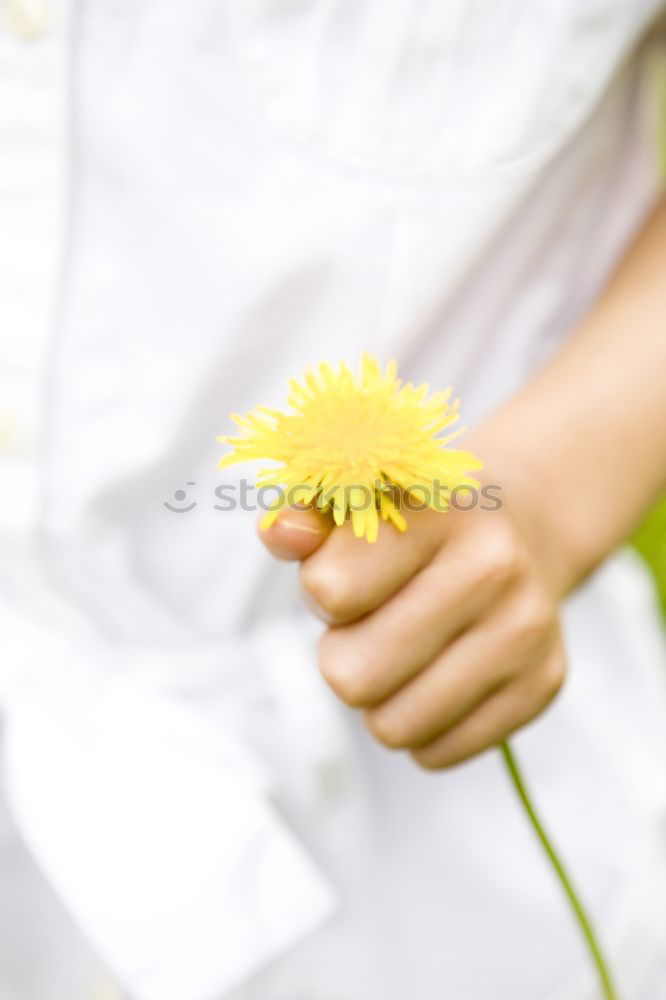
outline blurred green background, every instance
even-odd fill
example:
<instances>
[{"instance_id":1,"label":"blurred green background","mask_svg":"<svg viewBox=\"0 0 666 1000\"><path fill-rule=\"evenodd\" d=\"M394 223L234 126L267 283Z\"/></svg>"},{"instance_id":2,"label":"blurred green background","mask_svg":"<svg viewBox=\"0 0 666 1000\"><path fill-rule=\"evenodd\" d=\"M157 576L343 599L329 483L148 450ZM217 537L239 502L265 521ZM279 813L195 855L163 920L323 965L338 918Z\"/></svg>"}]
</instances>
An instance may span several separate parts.
<instances>
[{"instance_id":1,"label":"blurred green background","mask_svg":"<svg viewBox=\"0 0 666 1000\"><path fill-rule=\"evenodd\" d=\"M636 534L634 541L637 549L646 560L655 576L661 600L662 608L666 618L666 497L649 516Z\"/></svg>"},{"instance_id":2,"label":"blurred green background","mask_svg":"<svg viewBox=\"0 0 666 1000\"><path fill-rule=\"evenodd\" d=\"M655 576L665 617L666 617L666 496L648 517L637 533L634 540L636 548L647 561ZM661 175L666 187L666 56L663 56L654 64L658 137L659 139L659 154Z\"/></svg>"}]
</instances>

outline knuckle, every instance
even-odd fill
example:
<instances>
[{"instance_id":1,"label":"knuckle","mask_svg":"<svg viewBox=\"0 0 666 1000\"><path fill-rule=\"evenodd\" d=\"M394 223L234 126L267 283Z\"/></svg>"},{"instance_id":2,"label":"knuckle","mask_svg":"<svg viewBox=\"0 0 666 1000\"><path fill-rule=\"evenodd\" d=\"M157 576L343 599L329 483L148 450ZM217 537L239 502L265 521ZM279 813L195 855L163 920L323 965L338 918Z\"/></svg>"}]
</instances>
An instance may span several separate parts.
<instances>
[{"instance_id":1,"label":"knuckle","mask_svg":"<svg viewBox=\"0 0 666 1000\"><path fill-rule=\"evenodd\" d=\"M422 769L430 772L442 769L442 766L432 752L427 749L418 749L410 752L410 754L415 763Z\"/></svg>"},{"instance_id":2,"label":"knuckle","mask_svg":"<svg viewBox=\"0 0 666 1000\"><path fill-rule=\"evenodd\" d=\"M308 560L302 564L300 572L301 586L315 603L334 621L349 621L356 617L359 606L359 594L350 575L342 572L333 565Z\"/></svg>"},{"instance_id":3,"label":"knuckle","mask_svg":"<svg viewBox=\"0 0 666 1000\"><path fill-rule=\"evenodd\" d=\"M558 695L564 683L566 673L564 661L560 655L549 659L544 666L542 680L544 691L545 703L548 704Z\"/></svg>"},{"instance_id":4,"label":"knuckle","mask_svg":"<svg viewBox=\"0 0 666 1000\"><path fill-rule=\"evenodd\" d=\"M549 657L536 667L532 672L528 683L522 688L521 703L523 710L523 718L519 725L524 725L540 715L550 704L558 694L564 682L566 674L564 659L561 655Z\"/></svg>"},{"instance_id":5,"label":"knuckle","mask_svg":"<svg viewBox=\"0 0 666 1000\"><path fill-rule=\"evenodd\" d=\"M409 745L410 740L406 725L394 712L388 713L379 708L367 711L365 717L366 724L373 737L389 749L400 749Z\"/></svg>"},{"instance_id":6,"label":"knuckle","mask_svg":"<svg viewBox=\"0 0 666 1000\"><path fill-rule=\"evenodd\" d=\"M502 589L516 580L519 576L523 568L523 559L520 547L512 537L508 535L498 536L486 544L482 557L481 570L483 581L488 587L494 590Z\"/></svg>"},{"instance_id":7,"label":"knuckle","mask_svg":"<svg viewBox=\"0 0 666 1000\"><path fill-rule=\"evenodd\" d=\"M523 648L530 649L538 646L549 638L553 633L556 621L556 614L551 602L544 595L537 593L523 599L512 624L513 637Z\"/></svg>"},{"instance_id":8,"label":"knuckle","mask_svg":"<svg viewBox=\"0 0 666 1000\"><path fill-rule=\"evenodd\" d=\"M360 664L347 644L340 642L335 632L326 632L320 641L319 648L319 669L325 681L338 697L350 707L360 708L372 703L372 694L366 669Z\"/></svg>"}]
</instances>

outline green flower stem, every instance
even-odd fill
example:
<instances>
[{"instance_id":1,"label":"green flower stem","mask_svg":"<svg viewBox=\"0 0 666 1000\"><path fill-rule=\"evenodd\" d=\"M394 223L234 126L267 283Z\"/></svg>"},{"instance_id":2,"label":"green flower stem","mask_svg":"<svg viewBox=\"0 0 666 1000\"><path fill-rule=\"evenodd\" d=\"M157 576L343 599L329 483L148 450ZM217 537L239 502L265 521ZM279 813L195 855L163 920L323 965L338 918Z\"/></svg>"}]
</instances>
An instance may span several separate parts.
<instances>
[{"instance_id":1,"label":"green flower stem","mask_svg":"<svg viewBox=\"0 0 666 1000\"><path fill-rule=\"evenodd\" d=\"M613 984L610 972L590 921L575 889L561 861L532 804L521 773L509 743L502 743L501 750L503 759L515 788L538 838L550 861L553 869L572 908L587 948L597 970L604 1000L619 1000Z\"/></svg>"}]
</instances>

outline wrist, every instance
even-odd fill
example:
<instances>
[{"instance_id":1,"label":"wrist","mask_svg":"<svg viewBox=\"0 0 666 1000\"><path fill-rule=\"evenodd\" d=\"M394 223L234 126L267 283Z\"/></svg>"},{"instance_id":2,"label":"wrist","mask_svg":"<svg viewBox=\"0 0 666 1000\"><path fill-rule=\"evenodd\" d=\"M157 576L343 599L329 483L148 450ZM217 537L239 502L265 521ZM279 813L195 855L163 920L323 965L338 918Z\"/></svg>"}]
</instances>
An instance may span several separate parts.
<instances>
[{"instance_id":1,"label":"wrist","mask_svg":"<svg viewBox=\"0 0 666 1000\"><path fill-rule=\"evenodd\" d=\"M495 427L491 421L469 434L465 443L483 463L483 468L476 475L486 484L500 488L503 510L516 521L525 541L541 571L545 583L555 599L560 600L577 587L601 560L595 555L592 534L584 531L576 520L580 515L576 508L575 497L567 485L566 473L561 475L541 455L533 453L518 436L509 434L506 428Z\"/></svg>"}]
</instances>

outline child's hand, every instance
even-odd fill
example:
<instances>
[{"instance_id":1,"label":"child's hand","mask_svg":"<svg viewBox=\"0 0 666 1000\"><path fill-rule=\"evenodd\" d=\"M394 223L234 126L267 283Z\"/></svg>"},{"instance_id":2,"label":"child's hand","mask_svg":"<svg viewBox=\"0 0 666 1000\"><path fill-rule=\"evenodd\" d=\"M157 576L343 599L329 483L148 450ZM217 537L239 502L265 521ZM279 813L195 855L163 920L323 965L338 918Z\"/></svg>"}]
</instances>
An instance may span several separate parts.
<instances>
[{"instance_id":1,"label":"child's hand","mask_svg":"<svg viewBox=\"0 0 666 1000\"><path fill-rule=\"evenodd\" d=\"M354 538L348 526L331 532L330 522L311 511L287 511L262 537L275 556L301 560L304 590L331 621L319 650L322 673L339 696L350 705L365 708L368 727L386 746L408 748L424 767L449 766L498 743L542 711L563 683L564 663L557 622L558 600L588 575L632 531L645 510L666 487L666 397L663 374L666 369L664 254L666 250L666 197L662 200L592 311L554 359L488 419L465 444L484 461L489 481L504 485L503 510L412 514L405 535L384 525L374 545ZM508 441L512 453L501 454Z\"/></svg>"},{"instance_id":2,"label":"child's hand","mask_svg":"<svg viewBox=\"0 0 666 1000\"><path fill-rule=\"evenodd\" d=\"M565 667L557 620L557 594L546 559L542 528L528 515L506 505L499 511L404 512L410 527L401 535L391 526L383 526L374 545L354 538L349 524L333 531L330 520L311 510L287 510L262 537L270 551L280 558L302 560L301 581L306 595L330 625L320 643L319 662L325 679L345 703L364 710L368 728L387 747L408 749L424 768L446 768L505 740L509 734L538 715L554 697L563 682Z\"/></svg>"}]
</instances>

